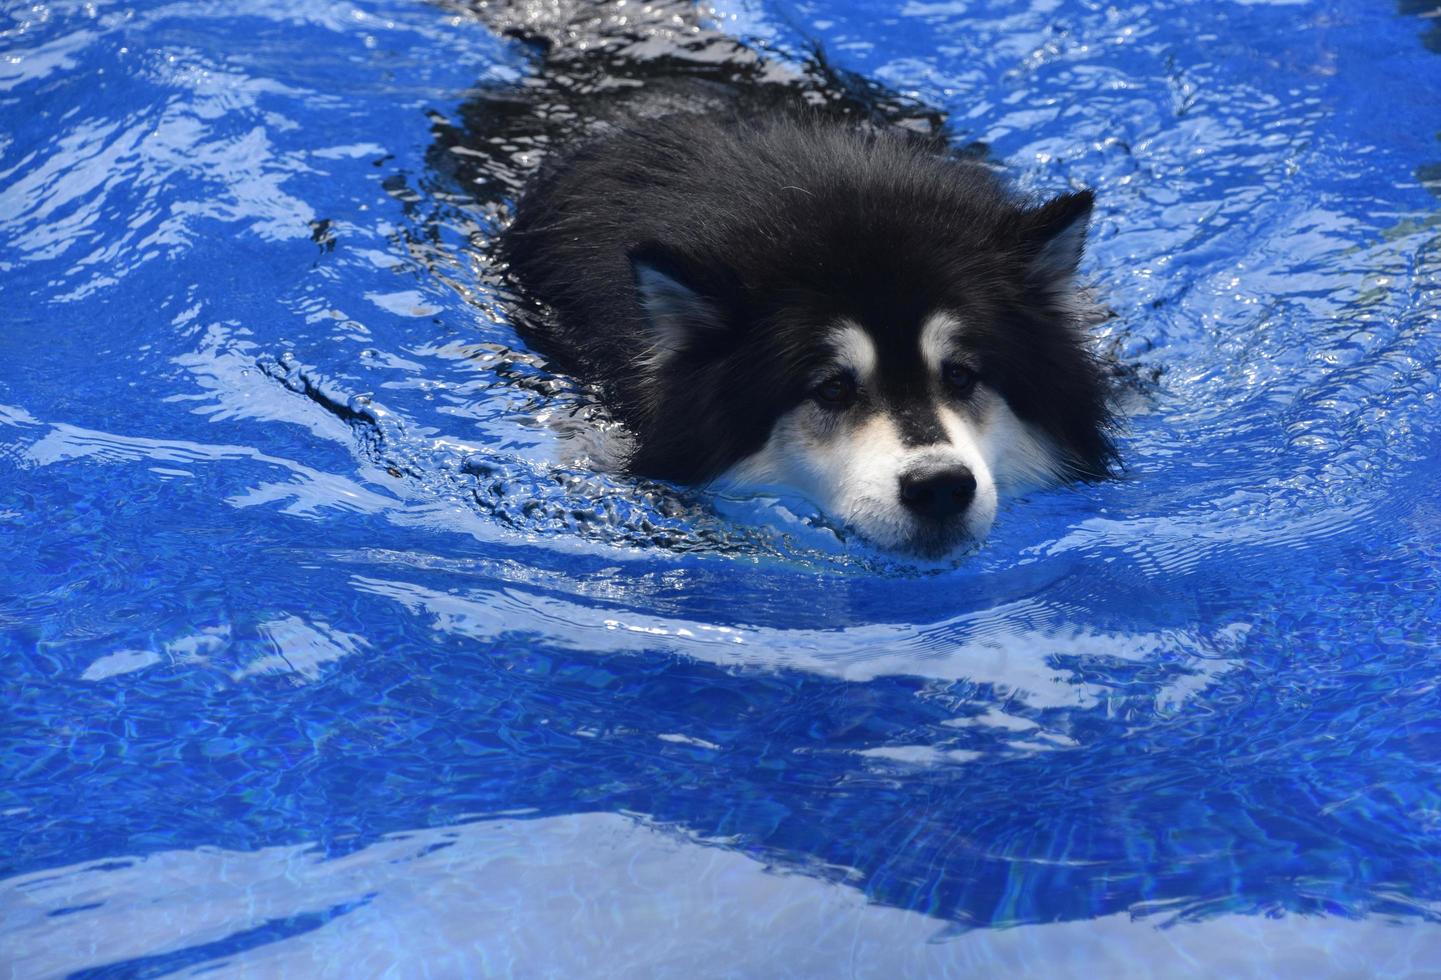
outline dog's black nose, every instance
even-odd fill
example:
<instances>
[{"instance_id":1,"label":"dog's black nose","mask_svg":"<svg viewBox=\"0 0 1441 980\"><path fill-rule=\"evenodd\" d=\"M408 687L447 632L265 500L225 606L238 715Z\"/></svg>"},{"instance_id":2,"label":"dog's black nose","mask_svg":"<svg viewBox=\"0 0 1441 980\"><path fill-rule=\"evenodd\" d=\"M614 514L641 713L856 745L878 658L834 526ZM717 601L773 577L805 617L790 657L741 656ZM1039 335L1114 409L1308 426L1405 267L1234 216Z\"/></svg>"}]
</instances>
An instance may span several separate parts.
<instances>
[{"instance_id":1,"label":"dog's black nose","mask_svg":"<svg viewBox=\"0 0 1441 980\"><path fill-rule=\"evenodd\" d=\"M961 465L943 468L914 471L900 477L900 499L907 508L919 516L932 519L940 519L963 513L974 498L977 482L970 470Z\"/></svg>"}]
</instances>

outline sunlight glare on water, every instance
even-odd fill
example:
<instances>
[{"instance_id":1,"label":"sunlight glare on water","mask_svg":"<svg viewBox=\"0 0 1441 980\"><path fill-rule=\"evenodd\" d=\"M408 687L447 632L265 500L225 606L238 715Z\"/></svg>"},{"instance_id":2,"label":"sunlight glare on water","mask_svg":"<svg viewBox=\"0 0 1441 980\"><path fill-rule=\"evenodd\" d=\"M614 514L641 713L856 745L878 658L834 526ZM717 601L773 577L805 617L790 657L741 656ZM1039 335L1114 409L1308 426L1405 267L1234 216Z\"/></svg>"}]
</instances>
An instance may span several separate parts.
<instances>
[{"instance_id":1,"label":"sunlight glare on water","mask_svg":"<svg viewBox=\"0 0 1441 980\"><path fill-rule=\"evenodd\" d=\"M1269 961L1309 974L1405 972L1441 958L1441 495L1441 46L1429 3L735 1L709 21L737 78L803 77L811 39L837 68L880 83L892 114L944 112L958 147L978 144L1030 193L1094 187L1099 207L1083 271L1116 315L1099 329L1128 374L1122 476L1012 502L982 549L951 564L919 566L876 553L798 499L736 499L607 474L586 463L623 442L580 387L526 348L488 250L512 195L566 121L524 115L538 54L466 7L395 0L96 3L13 5L0 13L0 650L4 659L0 797L0 959L15 976L147 975L217 968L227 975L715 975L968 975L1023 971L1151 975L1169 963L1234 977Z\"/></svg>"}]
</instances>

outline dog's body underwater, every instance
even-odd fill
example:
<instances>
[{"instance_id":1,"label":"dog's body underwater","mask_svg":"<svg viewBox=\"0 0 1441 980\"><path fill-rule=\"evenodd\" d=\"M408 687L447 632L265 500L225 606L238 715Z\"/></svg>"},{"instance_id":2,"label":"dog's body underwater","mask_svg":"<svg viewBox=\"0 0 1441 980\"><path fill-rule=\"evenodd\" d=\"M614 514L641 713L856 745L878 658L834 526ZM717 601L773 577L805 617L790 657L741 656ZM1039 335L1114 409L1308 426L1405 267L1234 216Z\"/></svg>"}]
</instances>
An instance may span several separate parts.
<instances>
[{"instance_id":1,"label":"dog's body underwater","mask_svg":"<svg viewBox=\"0 0 1441 980\"><path fill-rule=\"evenodd\" d=\"M985 537L1005 493L1067 479L1102 477L1112 462L1107 373L1090 348L1085 304L1074 281L1093 200L1085 190L1035 205L1015 195L987 166L958 157L942 139L881 122L784 104L754 112L669 111L605 124L549 157L521 195L501 248L514 279L555 314L530 340L562 367L595 386L609 411L630 432L629 472L682 483L790 487L884 548L936 558Z\"/></svg>"}]
</instances>

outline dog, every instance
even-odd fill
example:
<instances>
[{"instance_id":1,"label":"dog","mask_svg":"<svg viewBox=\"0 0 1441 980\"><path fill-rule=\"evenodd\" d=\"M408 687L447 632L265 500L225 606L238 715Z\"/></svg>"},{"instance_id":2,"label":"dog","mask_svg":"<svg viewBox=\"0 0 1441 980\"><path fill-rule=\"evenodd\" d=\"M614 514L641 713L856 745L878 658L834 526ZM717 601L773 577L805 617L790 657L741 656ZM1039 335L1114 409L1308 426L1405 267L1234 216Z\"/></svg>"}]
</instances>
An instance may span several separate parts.
<instances>
[{"instance_id":1,"label":"dog","mask_svg":"<svg viewBox=\"0 0 1441 980\"><path fill-rule=\"evenodd\" d=\"M623 468L631 474L689 485L796 490L880 548L935 560L974 545L986 537L1005 496L1066 481L1104 479L1116 463L1108 372L1088 335L1095 308L1076 280L1094 200L1086 189L1035 202L1019 195L986 163L954 151L942 126L915 126L919 114L812 61L809 76L761 80L754 53L734 62L720 79L695 71L696 29L661 54L626 60L613 42L590 60L531 28L528 38L545 37L544 57L589 72L593 84L641 64L653 99L635 100L635 84L565 139L548 133L543 164L522 182L499 252L522 291L552 312L526 331L531 344L593 388L631 437ZM679 51L693 60L672 71Z\"/></svg>"}]
</instances>

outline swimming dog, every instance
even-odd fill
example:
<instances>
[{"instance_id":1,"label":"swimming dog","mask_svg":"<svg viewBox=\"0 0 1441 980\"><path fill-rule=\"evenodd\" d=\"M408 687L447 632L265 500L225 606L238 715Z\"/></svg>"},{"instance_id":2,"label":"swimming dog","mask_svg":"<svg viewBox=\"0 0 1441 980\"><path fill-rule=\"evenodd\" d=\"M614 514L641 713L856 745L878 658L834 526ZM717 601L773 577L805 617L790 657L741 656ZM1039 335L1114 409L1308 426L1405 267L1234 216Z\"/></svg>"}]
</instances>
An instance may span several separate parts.
<instances>
[{"instance_id":1,"label":"swimming dog","mask_svg":"<svg viewBox=\"0 0 1441 980\"><path fill-rule=\"evenodd\" d=\"M791 488L883 548L936 559L984 539L1006 494L1068 480L1103 478L1115 461L1107 373L1088 335L1091 307L1076 281L1094 198L1084 189L1038 201L1019 196L987 164L955 153L940 127L918 127L850 91L830 100L798 97L795 81L736 80L732 71L723 87L666 89L641 112L610 104L603 117L568 141L552 140L539 171L525 180L500 249L516 282L554 313L528 339L595 389L632 438L624 468L633 474L691 485ZM589 71L614 72L635 65L612 52ZM652 55L647 83L682 73L655 72Z\"/></svg>"}]
</instances>

